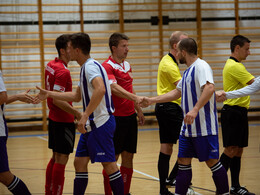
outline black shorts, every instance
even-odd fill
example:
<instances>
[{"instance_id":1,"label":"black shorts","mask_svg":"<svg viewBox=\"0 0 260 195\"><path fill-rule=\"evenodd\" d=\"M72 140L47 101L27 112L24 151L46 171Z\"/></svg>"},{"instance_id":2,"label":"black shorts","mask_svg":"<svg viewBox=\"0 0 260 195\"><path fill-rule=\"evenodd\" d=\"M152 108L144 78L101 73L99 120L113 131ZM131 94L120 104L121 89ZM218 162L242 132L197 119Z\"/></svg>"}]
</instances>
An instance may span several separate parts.
<instances>
[{"instance_id":1,"label":"black shorts","mask_svg":"<svg viewBox=\"0 0 260 195\"><path fill-rule=\"evenodd\" d=\"M119 154L123 152L124 151L131 153L136 153L137 143L138 126L137 123L137 114L135 113L129 116L115 116L116 124L116 128L113 140L114 140L115 154Z\"/></svg>"},{"instance_id":2,"label":"black shorts","mask_svg":"<svg viewBox=\"0 0 260 195\"><path fill-rule=\"evenodd\" d=\"M248 133L249 135L248 128L248 121L247 114L248 112L246 108L238 106L234 106L224 105L221 111L221 124L222 128L223 146L226 147L230 146L247 147L248 145Z\"/></svg>"},{"instance_id":3,"label":"black shorts","mask_svg":"<svg viewBox=\"0 0 260 195\"><path fill-rule=\"evenodd\" d=\"M155 111L156 117L158 121L159 127L160 143L171 143L176 144L177 140L179 139L180 131L182 126L183 118L183 112L181 108L178 104L170 102L166 102L168 103L157 103L155 107Z\"/></svg>"},{"instance_id":4,"label":"black shorts","mask_svg":"<svg viewBox=\"0 0 260 195\"><path fill-rule=\"evenodd\" d=\"M49 148L52 149L54 153L55 152L63 154L68 154L73 153L74 146L75 140L75 125L74 123L70 123L56 122L49 119L48 131L49 135L49 142L48 140Z\"/></svg>"}]
</instances>

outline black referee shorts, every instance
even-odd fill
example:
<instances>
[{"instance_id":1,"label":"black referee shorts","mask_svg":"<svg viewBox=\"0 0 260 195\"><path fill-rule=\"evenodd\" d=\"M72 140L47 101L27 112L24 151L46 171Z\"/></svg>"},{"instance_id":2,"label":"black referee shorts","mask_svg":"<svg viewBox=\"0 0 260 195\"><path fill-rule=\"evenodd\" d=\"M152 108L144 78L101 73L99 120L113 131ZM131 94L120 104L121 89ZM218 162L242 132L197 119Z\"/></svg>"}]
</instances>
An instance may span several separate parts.
<instances>
[{"instance_id":1,"label":"black referee shorts","mask_svg":"<svg viewBox=\"0 0 260 195\"><path fill-rule=\"evenodd\" d=\"M171 143L176 144L176 143L179 138L183 120L183 112L181 108L178 104L170 102L166 102L168 103L157 103L155 107L155 111L156 117L158 121L159 127L160 143Z\"/></svg>"},{"instance_id":2,"label":"black referee shorts","mask_svg":"<svg viewBox=\"0 0 260 195\"><path fill-rule=\"evenodd\" d=\"M248 128L248 121L247 114L248 112L246 108L238 106L234 106L224 105L221 111L221 125L222 129L223 145L225 147L231 146L246 147L248 146L248 133L249 135Z\"/></svg>"}]
</instances>

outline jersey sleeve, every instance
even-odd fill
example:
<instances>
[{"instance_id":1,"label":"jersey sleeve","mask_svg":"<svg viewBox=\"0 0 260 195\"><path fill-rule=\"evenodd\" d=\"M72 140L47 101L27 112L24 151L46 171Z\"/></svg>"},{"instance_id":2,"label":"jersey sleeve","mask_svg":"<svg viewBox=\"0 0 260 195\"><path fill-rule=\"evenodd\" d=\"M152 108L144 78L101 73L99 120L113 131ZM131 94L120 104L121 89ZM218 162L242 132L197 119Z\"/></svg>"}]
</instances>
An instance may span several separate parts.
<instances>
[{"instance_id":1,"label":"jersey sleeve","mask_svg":"<svg viewBox=\"0 0 260 195\"><path fill-rule=\"evenodd\" d=\"M105 62L101 65L105 68L105 69L107 73L109 82L110 84L115 83L117 83L117 81L114 74L113 67L108 64Z\"/></svg>"},{"instance_id":2,"label":"jersey sleeve","mask_svg":"<svg viewBox=\"0 0 260 195\"><path fill-rule=\"evenodd\" d=\"M6 91L6 90L3 79L1 70L0 73L0 92Z\"/></svg>"},{"instance_id":3,"label":"jersey sleeve","mask_svg":"<svg viewBox=\"0 0 260 195\"><path fill-rule=\"evenodd\" d=\"M97 77L101 77L102 78L101 72L99 66L93 63L92 64L88 64L88 68L85 68L85 72L87 76L89 83L91 83L93 79Z\"/></svg>"},{"instance_id":4,"label":"jersey sleeve","mask_svg":"<svg viewBox=\"0 0 260 195\"><path fill-rule=\"evenodd\" d=\"M173 84L181 79L181 76L178 66L173 64L174 63L168 62L166 60L166 64L165 62L162 70L165 76L166 74L168 81Z\"/></svg>"},{"instance_id":5,"label":"jersey sleeve","mask_svg":"<svg viewBox=\"0 0 260 195\"><path fill-rule=\"evenodd\" d=\"M207 82L214 84L213 76L213 72L210 66L204 61L203 61L199 64L198 69L198 73L197 75L200 86L200 87L204 86Z\"/></svg>"},{"instance_id":6,"label":"jersey sleeve","mask_svg":"<svg viewBox=\"0 0 260 195\"><path fill-rule=\"evenodd\" d=\"M226 92L226 95L227 99L231 99L247 96L252 94L260 90L260 77L257 77L253 83L252 84L238 90L230 91L231 92Z\"/></svg>"},{"instance_id":7,"label":"jersey sleeve","mask_svg":"<svg viewBox=\"0 0 260 195\"><path fill-rule=\"evenodd\" d=\"M181 79L178 83L176 87L176 89L179 89L177 90L182 91L182 79L183 81L182 77Z\"/></svg>"},{"instance_id":8,"label":"jersey sleeve","mask_svg":"<svg viewBox=\"0 0 260 195\"><path fill-rule=\"evenodd\" d=\"M245 66L240 63L237 63L235 69L234 67L231 73L230 73L236 80L244 85L254 78L254 76L247 71L245 67Z\"/></svg>"},{"instance_id":9,"label":"jersey sleeve","mask_svg":"<svg viewBox=\"0 0 260 195\"><path fill-rule=\"evenodd\" d=\"M69 70L65 69L64 71L59 71L55 74L55 78L53 90L59 91L61 92L65 92L66 87L67 83L68 82L70 78L70 74Z\"/></svg>"}]
</instances>

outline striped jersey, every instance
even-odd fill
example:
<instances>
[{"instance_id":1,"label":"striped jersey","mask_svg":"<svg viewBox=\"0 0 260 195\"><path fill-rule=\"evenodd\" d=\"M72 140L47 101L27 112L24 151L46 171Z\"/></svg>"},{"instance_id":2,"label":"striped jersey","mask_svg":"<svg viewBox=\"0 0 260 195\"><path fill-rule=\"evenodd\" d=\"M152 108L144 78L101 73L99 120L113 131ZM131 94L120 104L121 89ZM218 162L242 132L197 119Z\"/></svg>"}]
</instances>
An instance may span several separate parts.
<instances>
[{"instance_id":1,"label":"striped jersey","mask_svg":"<svg viewBox=\"0 0 260 195\"><path fill-rule=\"evenodd\" d=\"M92 58L90 58L82 65L80 73L80 86L82 98L83 106L83 110L84 112L89 103L92 96L94 90L92 84L92 80L97 77L101 77L103 79L105 88L106 88L106 92L102 99L100 103L95 110L89 117L89 119L86 124L86 129L88 132L97 128L101 126L106 123L110 116L114 111L114 108L112 100L111 90L106 71L100 63Z\"/></svg>"},{"instance_id":2,"label":"striped jersey","mask_svg":"<svg viewBox=\"0 0 260 195\"><path fill-rule=\"evenodd\" d=\"M177 88L181 91L182 95L181 100L181 106L183 110L184 116L190 111L191 111L199 99L201 95L203 90L203 86L208 82L214 84L213 77L213 73L211 68L207 62L198 58L191 66L186 69L181 80L178 84ZM218 133L217 108L216 109L215 92L210 99L199 111L197 116L194 121L192 125L188 125L183 123L181 133L183 136L190 137L195 137L211 135L217 135Z\"/></svg>"},{"instance_id":3,"label":"striped jersey","mask_svg":"<svg viewBox=\"0 0 260 195\"><path fill-rule=\"evenodd\" d=\"M1 107L0 110L0 136L6 136L8 135L8 131L6 123L6 120L4 114L4 105L6 104L2 104L0 107ZM6 90L3 79L1 70L0 73L0 92L5 92Z\"/></svg>"}]
</instances>

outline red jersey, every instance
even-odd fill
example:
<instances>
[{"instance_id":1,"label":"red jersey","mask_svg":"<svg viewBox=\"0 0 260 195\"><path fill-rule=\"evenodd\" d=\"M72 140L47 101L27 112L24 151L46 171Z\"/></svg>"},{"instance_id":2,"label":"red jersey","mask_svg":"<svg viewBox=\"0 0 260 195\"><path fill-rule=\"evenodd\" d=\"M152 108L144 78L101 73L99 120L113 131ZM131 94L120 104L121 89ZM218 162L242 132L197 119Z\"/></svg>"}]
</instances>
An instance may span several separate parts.
<instances>
[{"instance_id":1,"label":"red jersey","mask_svg":"<svg viewBox=\"0 0 260 195\"><path fill-rule=\"evenodd\" d=\"M133 93L133 88L132 84L133 80L132 76L128 73L132 72L130 64L126 61L124 61L120 64L115 61L110 57L102 64L106 70L110 84L115 83L119 85L127 91L131 93ZM135 113L134 104L134 102L130 100L124 99L126 98L121 98L112 94L113 104L114 102L115 111L113 114L116 116L129 116Z\"/></svg>"},{"instance_id":2,"label":"red jersey","mask_svg":"<svg viewBox=\"0 0 260 195\"><path fill-rule=\"evenodd\" d=\"M70 72L67 68L67 64L63 61L57 58L55 58L55 60L50 61L47 65L45 69L45 87L46 89L51 91L55 90L61 92L72 91L72 82ZM60 108L53 104L53 99L51 98L47 98L47 102L49 109L49 118L54 121L57 122L65 122L69 123L74 122L74 117L72 114L68 113ZM72 102L69 102L70 105L72 105Z\"/></svg>"}]
</instances>

